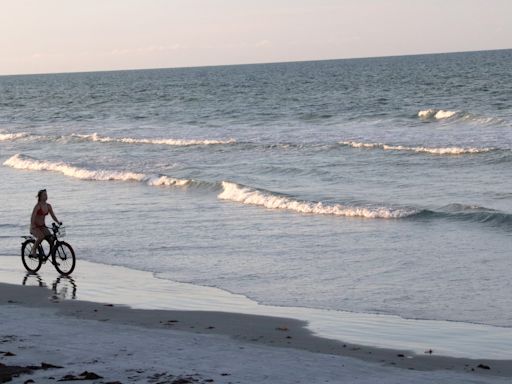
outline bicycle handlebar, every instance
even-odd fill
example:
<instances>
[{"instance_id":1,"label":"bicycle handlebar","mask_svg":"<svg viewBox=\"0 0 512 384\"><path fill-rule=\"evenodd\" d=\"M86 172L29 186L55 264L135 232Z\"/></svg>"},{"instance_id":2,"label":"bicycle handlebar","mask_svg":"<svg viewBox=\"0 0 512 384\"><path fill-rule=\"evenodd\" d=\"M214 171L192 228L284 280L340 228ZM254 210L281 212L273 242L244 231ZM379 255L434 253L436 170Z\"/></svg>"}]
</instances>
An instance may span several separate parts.
<instances>
[{"instance_id":1,"label":"bicycle handlebar","mask_svg":"<svg viewBox=\"0 0 512 384\"><path fill-rule=\"evenodd\" d=\"M55 236L57 233L59 233L59 231L63 224L62 222L57 223L53 222L51 227L47 227L47 228L52 230Z\"/></svg>"}]
</instances>

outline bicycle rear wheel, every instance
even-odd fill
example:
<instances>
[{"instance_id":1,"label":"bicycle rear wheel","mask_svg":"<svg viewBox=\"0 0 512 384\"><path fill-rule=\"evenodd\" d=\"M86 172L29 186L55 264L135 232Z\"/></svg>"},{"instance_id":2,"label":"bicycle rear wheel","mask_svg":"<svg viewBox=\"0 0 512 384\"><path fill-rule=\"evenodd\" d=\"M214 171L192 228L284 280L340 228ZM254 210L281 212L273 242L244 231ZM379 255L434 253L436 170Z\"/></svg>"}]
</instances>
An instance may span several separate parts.
<instances>
[{"instance_id":1,"label":"bicycle rear wheel","mask_svg":"<svg viewBox=\"0 0 512 384\"><path fill-rule=\"evenodd\" d=\"M76 262L75 258L75 254L73 248L68 243L64 242L59 242L54 248L52 256L54 266L59 273L66 276L72 273L75 267Z\"/></svg>"},{"instance_id":2,"label":"bicycle rear wheel","mask_svg":"<svg viewBox=\"0 0 512 384\"><path fill-rule=\"evenodd\" d=\"M33 239L29 239L22 243L21 254L22 262L27 271L34 273L38 271L43 263L40 258L36 253L36 256L30 256L35 242Z\"/></svg>"}]
</instances>

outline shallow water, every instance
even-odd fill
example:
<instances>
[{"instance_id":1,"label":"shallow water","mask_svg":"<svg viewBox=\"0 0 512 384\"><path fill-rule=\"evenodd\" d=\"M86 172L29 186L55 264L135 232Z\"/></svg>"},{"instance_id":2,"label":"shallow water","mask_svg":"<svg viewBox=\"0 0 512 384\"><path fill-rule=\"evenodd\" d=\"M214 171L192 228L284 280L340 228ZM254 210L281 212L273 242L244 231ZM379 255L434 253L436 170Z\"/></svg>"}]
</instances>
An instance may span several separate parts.
<instances>
[{"instance_id":1,"label":"shallow water","mask_svg":"<svg viewBox=\"0 0 512 384\"><path fill-rule=\"evenodd\" d=\"M415 319L453 320L511 327L512 286L510 282L512 234L512 105L511 50L473 53L264 65L95 73L0 77L0 190L5 202L0 208L0 254L18 254L18 236L26 232L36 190L46 186L58 217L66 223L69 238L81 259L154 272L166 279L219 288L244 295L263 304L394 315Z\"/></svg>"}]
</instances>

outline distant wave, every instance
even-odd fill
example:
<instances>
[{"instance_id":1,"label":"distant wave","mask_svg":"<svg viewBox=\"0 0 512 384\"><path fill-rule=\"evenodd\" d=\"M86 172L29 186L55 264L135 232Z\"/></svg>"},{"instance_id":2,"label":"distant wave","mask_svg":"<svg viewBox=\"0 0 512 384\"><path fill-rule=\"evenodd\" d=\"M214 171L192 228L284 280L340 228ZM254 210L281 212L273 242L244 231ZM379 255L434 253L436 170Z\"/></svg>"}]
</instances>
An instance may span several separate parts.
<instances>
[{"instance_id":1,"label":"distant wave","mask_svg":"<svg viewBox=\"0 0 512 384\"><path fill-rule=\"evenodd\" d=\"M20 133L0 133L0 141L11 141L26 137L31 135L28 133L22 132Z\"/></svg>"},{"instance_id":2,"label":"distant wave","mask_svg":"<svg viewBox=\"0 0 512 384\"><path fill-rule=\"evenodd\" d=\"M450 118L454 116L459 112L457 111L450 111L435 109L429 109L425 110L422 110L418 112L418 117L425 119L446 119Z\"/></svg>"},{"instance_id":3,"label":"distant wave","mask_svg":"<svg viewBox=\"0 0 512 384\"><path fill-rule=\"evenodd\" d=\"M351 141L344 141L339 143L339 144L356 148L360 148L377 149L399 151L404 151L420 153L428 153L438 155L452 155L473 154L484 153L496 150L496 148L459 147L433 147L413 146L391 145L380 143L370 143Z\"/></svg>"},{"instance_id":4,"label":"distant wave","mask_svg":"<svg viewBox=\"0 0 512 384\"><path fill-rule=\"evenodd\" d=\"M190 146L227 145L238 145L249 148L267 150L278 149L289 150L287 149L300 150L310 148L317 148L324 149L333 148L337 145L348 146L356 148L378 149L392 151L403 151L421 153L427 153L437 155L453 155L476 154L500 150L499 148L491 147L460 147L456 146L440 147L413 146L395 145L381 143L377 143L350 141L342 141L337 143L327 144L323 144L313 143L309 144L301 143L270 143L238 142L234 139L225 140L193 139L158 139L138 138L140 139L126 137L122 138L116 138L105 136L101 136L96 133L88 135L77 134L73 134L61 136L43 136L22 132L20 133L0 133L0 141L12 141L24 138L55 141L71 139L105 143L114 142L129 144L156 144L174 146L181 146L185 147ZM510 160L505 157L504 161Z\"/></svg>"},{"instance_id":5,"label":"distant wave","mask_svg":"<svg viewBox=\"0 0 512 384\"><path fill-rule=\"evenodd\" d=\"M83 180L108 181L133 181L142 182L151 186L186 186L195 182L193 180L173 178L168 176L160 175L148 175L141 173L126 171L104 170L105 169L94 170L76 167L63 162L54 162L38 160L25 155L17 154L3 162L4 165L17 169L44 171L51 171L60 173L67 176Z\"/></svg>"},{"instance_id":6,"label":"distant wave","mask_svg":"<svg viewBox=\"0 0 512 384\"><path fill-rule=\"evenodd\" d=\"M170 145L168 146L195 146L222 145L235 144L236 140L232 139L224 140L202 139L180 139L164 138L156 139L123 137L119 138L104 136L95 133L87 135L74 133L69 135L57 136L44 136L36 135L24 132L19 133L0 133L0 141L12 141L23 138L34 138L50 140L75 139L86 141L105 143L114 142L114 143L137 144Z\"/></svg>"},{"instance_id":7,"label":"distant wave","mask_svg":"<svg viewBox=\"0 0 512 384\"><path fill-rule=\"evenodd\" d=\"M423 210L416 216L419 218L427 218L431 219L440 218L457 221L464 221L469 222L482 223L508 230L512 230L512 214L499 211L489 208L473 205L455 204L451 204L435 210Z\"/></svg>"},{"instance_id":8,"label":"distant wave","mask_svg":"<svg viewBox=\"0 0 512 384\"><path fill-rule=\"evenodd\" d=\"M231 182L223 181L222 184L223 191L218 195L218 199L228 200L250 205L262 206L269 209L280 209L293 211L301 213L342 216L353 217L378 218L393 219L406 217L414 215L419 212L415 210L406 208L374 207L362 207L337 204L327 204L320 202L300 201L287 196L276 194L269 191L248 187L243 185Z\"/></svg>"},{"instance_id":9,"label":"distant wave","mask_svg":"<svg viewBox=\"0 0 512 384\"><path fill-rule=\"evenodd\" d=\"M233 139L225 140L191 139L158 139L136 138L131 138L127 137L117 138L98 135L97 132L89 135L77 134L73 134L70 136L89 141L106 143L113 142L131 144L154 144L158 145L181 146L210 145L216 145L233 144L237 142Z\"/></svg>"},{"instance_id":10,"label":"distant wave","mask_svg":"<svg viewBox=\"0 0 512 384\"><path fill-rule=\"evenodd\" d=\"M506 121L500 118L494 117L484 116L465 111L457 111L438 109L430 108L432 109L420 110L417 115L420 119L425 120L448 120L461 121L483 125L495 124L499 124L506 123Z\"/></svg>"}]
</instances>

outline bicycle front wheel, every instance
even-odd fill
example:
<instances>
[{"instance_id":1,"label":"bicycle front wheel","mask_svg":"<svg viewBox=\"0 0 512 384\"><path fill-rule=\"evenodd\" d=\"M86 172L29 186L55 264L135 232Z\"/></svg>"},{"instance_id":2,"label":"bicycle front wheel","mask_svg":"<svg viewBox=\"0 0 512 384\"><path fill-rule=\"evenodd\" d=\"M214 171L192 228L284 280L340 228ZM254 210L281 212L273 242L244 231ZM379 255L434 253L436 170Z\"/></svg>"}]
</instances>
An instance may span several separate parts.
<instances>
[{"instance_id":1,"label":"bicycle front wheel","mask_svg":"<svg viewBox=\"0 0 512 384\"><path fill-rule=\"evenodd\" d=\"M40 269L42 262L40 258L37 254L34 256L31 255L32 250L35 243L34 239L30 239L23 242L21 249L21 254L22 262L24 266L28 271L32 273L36 273Z\"/></svg>"},{"instance_id":2,"label":"bicycle front wheel","mask_svg":"<svg viewBox=\"0 0 512 384\"><path fill-rule=\"evenodd\" d=\"M60 242L54 246L54 250L52 255L53 263L56 269L60 274L65 276L70 275L73 271L75 267L76 260L75 259L75 254L73 248L68 243L64 242Z\"/></svg>"}]
</instances>

